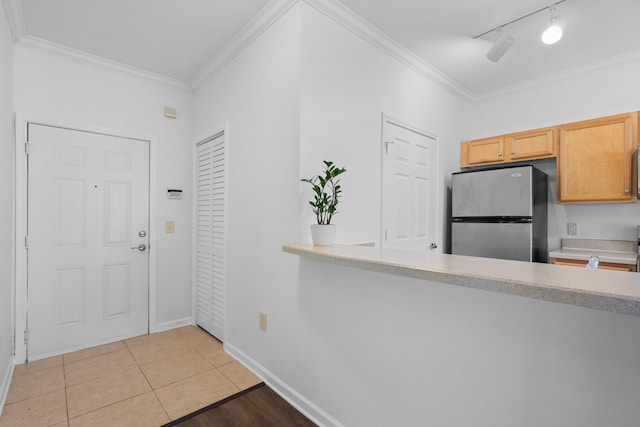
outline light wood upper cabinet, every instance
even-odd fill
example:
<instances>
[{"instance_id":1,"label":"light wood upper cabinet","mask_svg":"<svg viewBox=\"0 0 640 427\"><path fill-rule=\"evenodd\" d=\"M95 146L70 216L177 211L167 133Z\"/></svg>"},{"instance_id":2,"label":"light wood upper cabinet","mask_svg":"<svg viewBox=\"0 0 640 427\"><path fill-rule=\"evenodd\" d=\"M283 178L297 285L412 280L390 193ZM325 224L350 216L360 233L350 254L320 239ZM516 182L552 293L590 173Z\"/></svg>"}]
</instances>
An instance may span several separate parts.
<instances>
[{"instance_id":1,"label":"light wood upper cabinet","mask_svg":"<svg viewBox=\"0 0 640 427\"><path fill-rule=\"evenodd\" d=\"M638 143L637 112L629 113L568 124L560 126L558 159L557 164L557 202L581 203L588 202L619 202L636 201L637 197L632 189L631 174L631 155Z\"/></svg>"},{"instance_id":2,"label":"light wood upper cabinet","mask_svg":"<svg viewBox=\"0 0 640 427\"><path fill-rule=\"evenodd\" d=\"M463 142L461 145L460 160L461 167L468 167L547 158L556 156L557 136L557 127L552 127L482 139Z\"/></svg>"},{"instance_id":3,"label":"light wood upper cabinet","mask_svg":"<svg viewBox=\"0 0 640 427\"><path fill-rule=\"evenodd\" d=\"M508 156L511 161L516 161L532 159L538 159L550 157L554 157L556 153L555 145L557 128L546 128L509 135L505 139L509 151Z\"/></svg>"},{"instance_id":4,"label":"light wood upper cabinet","mask_svg":"<svg viewBox=\"0 0 640 427\"><path fill-rule=\"evenodd\" d=\"M487 164L499 163L504 161L504 137L496 137L470 141L461 144L461 165L463 162L468 166L475 166Z\"/></svg>"}]
</instances>

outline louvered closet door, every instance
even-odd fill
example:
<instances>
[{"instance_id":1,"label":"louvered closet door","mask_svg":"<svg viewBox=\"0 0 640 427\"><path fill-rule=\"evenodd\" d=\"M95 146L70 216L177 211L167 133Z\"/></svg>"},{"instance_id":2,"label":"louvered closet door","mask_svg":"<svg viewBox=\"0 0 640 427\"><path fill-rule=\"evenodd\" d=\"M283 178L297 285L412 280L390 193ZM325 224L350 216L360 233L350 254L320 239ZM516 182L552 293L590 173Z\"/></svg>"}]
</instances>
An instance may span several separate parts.
<instances>
[{"instance_id":1,"label":"louvered closet door","mask_svg":"<svg viewBox=\"0 0 640 427\"><path fill-rule=\"evenodd\" d=\"M225 319L226 281L226 165L225 158L226 146L224 134L220 134L197 145L197 185L196 256L197 303L196 323L222 341L224 341Z\"/></svg>"}]
</instances>

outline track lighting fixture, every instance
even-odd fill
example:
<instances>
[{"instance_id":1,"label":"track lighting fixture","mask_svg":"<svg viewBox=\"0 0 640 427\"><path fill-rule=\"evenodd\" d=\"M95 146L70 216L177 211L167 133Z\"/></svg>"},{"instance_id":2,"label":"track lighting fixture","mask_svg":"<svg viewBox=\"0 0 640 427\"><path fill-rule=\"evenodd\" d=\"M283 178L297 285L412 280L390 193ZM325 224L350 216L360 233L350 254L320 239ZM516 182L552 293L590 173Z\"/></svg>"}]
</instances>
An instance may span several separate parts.
<instances>
[{"instance_id":1,"label":"track lighting fixture","mask_svg":"<svg viewBox=\"0 0 640 427\"><path fill-rule=\"evenodd\" d=\"M541 36L543 43L548 44L553 44L560 40L562 36L562 28L558 25L555 12L556 10L556 5L562 3L567 0L557 0L549 5L538 9L518 17L493 28L473 36L473 40L495 31L498 35L497 39L486 55L489 60L493 62L498 62L514 42L513 37L503 32L504 27L540 12L549 9L551 15L550 24Z\"/></svg>"}]
</instances>

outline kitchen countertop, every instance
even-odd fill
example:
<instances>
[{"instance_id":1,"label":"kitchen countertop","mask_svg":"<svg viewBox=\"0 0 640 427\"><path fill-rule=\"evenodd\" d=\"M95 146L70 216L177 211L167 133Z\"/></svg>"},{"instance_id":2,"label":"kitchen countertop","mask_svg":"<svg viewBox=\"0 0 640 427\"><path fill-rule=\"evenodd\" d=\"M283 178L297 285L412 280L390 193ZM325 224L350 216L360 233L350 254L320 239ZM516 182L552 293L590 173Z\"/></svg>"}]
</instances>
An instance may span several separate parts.
<instances>
[{"instance_id":1,"label":"kitchen countertop","mask_svg":"<svg viewBox=\"0 0 640 427\"><path fill-rule=\"evenodd\" d=\"M285 244L282 251L316 260L342 266L448 284L595 309L640 317L640 274L614 271L596 270L538 263L443 254L427 254L416 252L348 245L316 246L309 244Z\"/></svg>"},{"instance_id":2,"label":"kitchen countertop","mask_svg":"<svg viewBox=\"0 0 640 427\"><path fill-rule=\"evenodd\" d=\"M600 262L606 262L630 265L636 265L637 253L637 242L631 241L601 240L593 239L562 238L562 248L549 252L549 258L559 258L584 261L588 261L591 256L597 256Z\"/></svg>"}]
</instances>

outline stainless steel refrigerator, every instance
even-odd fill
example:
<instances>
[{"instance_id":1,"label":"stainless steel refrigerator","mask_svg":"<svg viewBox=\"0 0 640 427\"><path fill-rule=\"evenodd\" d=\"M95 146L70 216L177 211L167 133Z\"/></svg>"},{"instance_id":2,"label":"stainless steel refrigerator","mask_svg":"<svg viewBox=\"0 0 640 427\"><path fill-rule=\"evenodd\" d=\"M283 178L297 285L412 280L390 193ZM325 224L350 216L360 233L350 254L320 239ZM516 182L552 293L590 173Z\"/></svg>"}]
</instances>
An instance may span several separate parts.
<instances>
[{"instance_id":1,"label":"stainless steel refrigerator","mask_svg":"<svg viewBox=\"0 0 640 427\"><path fill-rule=\"evenodd\" d=\"M451 239L451 253L455 254L526 261L547 262L548 258L547 243L547 175L530 165L460 172L452 174Z\"/></svg>"}]
</instances>

